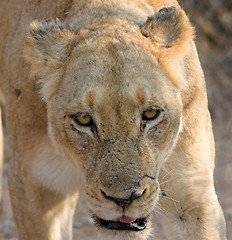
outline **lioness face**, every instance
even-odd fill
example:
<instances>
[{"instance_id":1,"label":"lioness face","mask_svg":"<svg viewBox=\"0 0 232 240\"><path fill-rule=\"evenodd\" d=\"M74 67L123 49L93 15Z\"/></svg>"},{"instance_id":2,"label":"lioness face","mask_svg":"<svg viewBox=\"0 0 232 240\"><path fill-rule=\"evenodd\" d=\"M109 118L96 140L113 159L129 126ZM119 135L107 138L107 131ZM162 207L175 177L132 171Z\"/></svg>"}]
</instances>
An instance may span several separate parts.
<instances>
[{"instance_id":1,"label":"lioness face","mask_svg":"<svg viewBox=\"0 0 232 240\"><path fill-rule=\"evenodd\" d=\"M181 121L182 105L178 91L160 66L153 52L153 45L144 37L127 34L114 37L109 36L99 37L93 41L89 39L79 43L73 50L58 89L47 104L51 135L71 160L75 166L81 167L85 184L85 190L87 202L93 217L99 226L110 231L115 231L116 236L120 235L120 240L129 237L136 239L142 239L148 235L150 223L149 217L158 200L160 188L158 179L160 167L174 147L181 128Z\"/></svg>"}]
</instances>

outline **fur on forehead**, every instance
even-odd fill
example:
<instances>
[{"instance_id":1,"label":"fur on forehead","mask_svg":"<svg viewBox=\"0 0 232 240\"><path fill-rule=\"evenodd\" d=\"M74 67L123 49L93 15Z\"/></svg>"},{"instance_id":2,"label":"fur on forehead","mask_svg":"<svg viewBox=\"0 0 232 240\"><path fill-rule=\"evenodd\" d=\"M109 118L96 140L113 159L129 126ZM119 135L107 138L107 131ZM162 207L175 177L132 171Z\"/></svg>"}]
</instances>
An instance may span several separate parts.
<instances>
[{"instance_id":1,"label":"fur on forehead","mask_svg":"<svg viewBox=\"0 0 232 240\"><path fill-rule=\"evenodd\" d=\"M77 42L77 37L79 33L72 31L67 24L64 24L57 19L53 20L35 21L31 23L27 37L24 52L25 59L31 64L31 73L34 78L35 75L38 83L39 83L41 95L45 102L53 95L59 86L60 80L62 76L66 62ZM147 21L141 26L141 33L150 40L155 47L156 56L162 68L166 71L173 83L177 88L181 88L184 82L183 75L184 70L176 68L176 66L182 66L183 57L188 50L190 48L194 33L193 29L187 17L182 9L179 6L171 7L160 8L153 16L148 17ZM175 68L175 75L171 74Z\"/></svg>"}]
</instances>

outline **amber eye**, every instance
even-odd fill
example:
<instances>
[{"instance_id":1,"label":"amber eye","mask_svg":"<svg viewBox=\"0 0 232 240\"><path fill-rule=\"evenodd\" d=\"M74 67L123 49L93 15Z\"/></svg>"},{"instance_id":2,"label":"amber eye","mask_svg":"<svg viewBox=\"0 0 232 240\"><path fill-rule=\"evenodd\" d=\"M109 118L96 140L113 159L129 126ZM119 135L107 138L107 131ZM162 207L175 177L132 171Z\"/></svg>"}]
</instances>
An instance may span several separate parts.
<instances>
[{"instance_id":1,"label":"amber eye","mask_svg":"<svg viewBox=\"0 0 232 240\"><path fill-rule=\"evenodd\" d=\"M78 125L83 126L89 127L93 125L93 121L91 116L87 113L76 113L78 114L71 115L71 117Z\"/></svg>"},{"instance_id":2,"label":"amber eye","mask_svg":"<svg viewBox=\"0 0 232 240\"><path fill-rule=\"evenodd\" d=\"M153 108L149 108L143 112L142 119L144 121L150 121L154 120L159 117L159 116L161 112L161 110L159 109Z\"/></svg>"}]
</instances>

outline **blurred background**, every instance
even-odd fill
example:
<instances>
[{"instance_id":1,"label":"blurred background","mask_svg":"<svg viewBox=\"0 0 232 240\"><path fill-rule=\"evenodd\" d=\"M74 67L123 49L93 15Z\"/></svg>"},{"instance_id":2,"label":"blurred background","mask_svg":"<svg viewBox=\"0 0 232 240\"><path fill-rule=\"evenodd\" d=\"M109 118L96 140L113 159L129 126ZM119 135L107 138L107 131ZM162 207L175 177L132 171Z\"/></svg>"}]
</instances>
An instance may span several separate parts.
<instances>
[{"instance_id":1,"label":"blurred background","mask_svg":"<svg viewBox=\"0 0 232 240\"><path fill-rule=\"evenodd\" d=\"M215 180L216 190L226 218L227 224L227 234L228 240L232 240L232 0L179 0L180 3L186 11L196 29L196 42L200 58L205 74L209 100L209 106L212 117L216 143L216 161ZM3 197L2 210L0 213L0 240L16 240L17 238L11 212L7 187L6 174L7 167L10 156L10 152L6 138L4 173L3 186ZM78 209L78 220L74 224L74 239L78 239L89 240L94 239L95 235L91 221L86 216L85 203L82 201ZM162 233L159 233L160 239L164 240Z\"/></svg>"}]
</instances>

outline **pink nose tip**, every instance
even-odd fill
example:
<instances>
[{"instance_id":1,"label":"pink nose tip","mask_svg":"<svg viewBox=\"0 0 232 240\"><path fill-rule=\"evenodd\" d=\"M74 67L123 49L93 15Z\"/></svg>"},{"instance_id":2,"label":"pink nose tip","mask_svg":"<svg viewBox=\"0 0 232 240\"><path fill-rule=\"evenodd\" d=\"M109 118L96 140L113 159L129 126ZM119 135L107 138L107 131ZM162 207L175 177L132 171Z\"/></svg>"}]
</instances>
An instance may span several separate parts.
<instances>
[{"instance_id":1,"label":"pink nose tip","mask_svg":"<svg viewBox=\"0 0 232 240\"><path fill-rule=\"evenodd\" d=\"M130 218L126 216L122 216L114 220L116 222L128 223L132 223L132 222L136 221L136 219Z\"/></svg>"}]
</instances>

